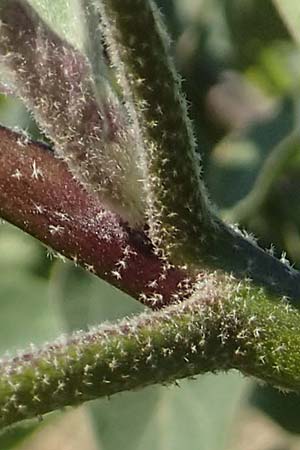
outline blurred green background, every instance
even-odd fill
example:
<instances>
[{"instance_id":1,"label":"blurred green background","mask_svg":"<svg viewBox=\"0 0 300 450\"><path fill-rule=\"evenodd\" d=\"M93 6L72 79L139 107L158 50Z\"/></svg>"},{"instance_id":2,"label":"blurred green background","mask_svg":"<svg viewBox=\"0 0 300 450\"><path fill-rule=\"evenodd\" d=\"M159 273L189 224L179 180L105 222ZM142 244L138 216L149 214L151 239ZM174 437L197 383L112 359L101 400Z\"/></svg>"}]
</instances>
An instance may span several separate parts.
<instances>
[{"instance_id":1,"label":"blurred green background","mask_svg":"<svg viewBox=\"0 0 300 450\"><path fill-rule=\"evenodd\" d=\"M211 197L225 220L238 223L256 236L260 244L282 258L289 258L295 266L300 268L300 143L299 125L300 57L299 45L300 13L296 1L282 1L282 9L276 9L279 1L259 0L156 0L164 13L173 40L172 51L182 78L204 165L204 175ZM35 421L9 429L0 435L0 450L16 449L29 450L157 450L300 450L300 397L294 394L282 393L233 372L229 374L208 375L167 387L154 386L139 392L124 393L105 400L96 401L79 408L50 414L41 422ZM22 348L52 340L59 334L141 311L142 307L136 301L69 263L58 260L38 242L5 222L0 224L0 344L2 355L11 354ZM78 0L30 0L48 22L75 45L81 48L84 33L78 12ZM35 137L41 136L30 115L16 98L0 95L0 123L12 127L22 128Z\"/></svg>"}]
</instances>

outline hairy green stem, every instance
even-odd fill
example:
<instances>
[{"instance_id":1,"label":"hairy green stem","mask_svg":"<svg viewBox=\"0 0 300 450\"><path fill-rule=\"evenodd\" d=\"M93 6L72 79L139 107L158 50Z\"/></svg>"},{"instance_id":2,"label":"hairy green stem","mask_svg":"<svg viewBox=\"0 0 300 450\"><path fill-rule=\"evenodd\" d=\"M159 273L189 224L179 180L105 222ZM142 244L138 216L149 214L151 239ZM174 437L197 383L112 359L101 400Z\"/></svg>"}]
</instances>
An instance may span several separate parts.
<instances>
[{"instance_id":1,"label":"hairy green stem","mask_svg":"<svg viewBox=\"0 0 300 450\"><path fill-rule=\"evenodd\" d=\"M253 239L234 228L228 226L219 219L209 204L204 186L200 176L200 164L196 155L193 134L179 80L169 55L168 38L160 17L152 1L128 0L95 0L102 18L102 29L114 67L118 74L119 83L122 88L137 139L137 156L143 172L148 209L148 217L151 238L158 248L173 262L197 269L204 266L215 269L222 269L242 278L249 277L256 283L265 287L271 292L288 296L295 301L300 300L300 274L259 248Z\"/></svg>"},{"instance_id":2,"label":"hairy green stem","mask_svg":"<svg viewBox=\"0 0 300 450\"><path fill-rule=\"evenodd\" d=\"M8 361L2 361L0 369L0 424L4 426L69 405L75 405L85 401L127 390L140 388L157 383L168 383L180 378L193 376L200 373L222 371L234 368L287 389L300 391L300 313L282 301L274 305L262 292L246 284L237 283L231 279L219 279L214 275L208 275L191 301L172 306L159 312L123 320L115 325L104 325L96 328L87 333L79 332L68 338L64 338L39 350L29 352Z\"/></svg>"},{"instance_id":3,"label":"hairy green stem","mask_svg":"<svg viewBox=\"0 0 300 450\"><path fill-rule=\"evenodd\" d=\"M86 333L79 332L36 351L32 351L2 363L0 367L0 422L3 426L66 406L126 390L136 389L155 383L164 383L210 371L236 369L288 389L300 390L300 339L299 312L284 302L274 303L265 292L248 284L223 276L202 273L202 282L191 300L165 309L160 312L124 320L118 324L101 326ZM257 282L276 292L300 299L299 273L281 263L260 249L246 237L221 222L210 208L200 176L191 129L187 116L185 103L180 92L180 84L168 55L167 39L160 18L151 1L108 0L99 4L105 37L110 48L111 58L116 65L131 121L133 135L137 138L129 164L137 154L144 177L151 237L160 249L177 262L198 268L199 262L232 272L242 277L248 274ZM75 65L78 57L68 46L63 47L35 15L22 7L22 3L12 0L7 9L0 9L5 26L0 44L8 54L12 49L15 53L12 64L22 83L29 76L23 95L45 121L47 110L51 117L48 130L54 126L55 110L38 103L44 91L51 99L59 99L59 91L54 90L53 77L77 87L82 95L73 116L70 112L68 96L60 106L66 125L70 117L73 121L71 135L63 135L69 128L53 128L57 146L61 145L60 138L65 137L70 151L75 143L73 133L88 140L97 133L98 127L89 129L90 121L82 121L83 111L92 112L86 98L85 82L78 71L79 81L68 79L58 63L70 51ZM45 78L35 69L32 48L37 42L39 52L49 43L50 52L46 55L50 70L50 85L43 91ZM44 179L35 162L31 172L36 180ZM23 32L14 36L17 18L22 18ZM49 223L49 233L63 234L64 230ZM10 175L19 181L22 174L19 169ZM43 208L38 204L33 206L37 215L43 213ZM95 141L102 142L102 135ZM27 46L22 42L25 35Z\"/></svg>"},{"instance_id":4,"label":"hairy green stem","mask_svg":"<svg viewBox=\"0 0 300 450\"><path fill-rule=\"evenodd\" d=\"M186 103L181 90L180 81L169 54L169 42L162 20L152 1L128 0L98 0L94 2L99 9L102 20L102 28L113 65L118 74L118 78L138 139L136 153L144 175L144 186L147 200L149 224L151 237L158 247L178 262L190 258L191 246L187 238L190 234L192 224L197 224L198 231L206 235L206 229L213 226L214 219L209 210L207 199L200 175L200 164L196 153L192 129L187 113Z\"/></svg>"}]
</instances>

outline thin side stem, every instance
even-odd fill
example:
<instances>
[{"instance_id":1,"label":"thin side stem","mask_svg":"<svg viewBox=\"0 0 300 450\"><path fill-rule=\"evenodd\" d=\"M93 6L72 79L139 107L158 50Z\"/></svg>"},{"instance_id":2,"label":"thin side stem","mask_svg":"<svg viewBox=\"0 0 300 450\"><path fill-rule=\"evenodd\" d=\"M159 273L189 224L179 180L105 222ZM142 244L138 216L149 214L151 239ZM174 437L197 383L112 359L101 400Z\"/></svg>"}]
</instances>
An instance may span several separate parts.
<instances>
[{"instance_id":1,"label":"thin side stem","mask_svg":"<svg viewBox=\"0 0 300 450\"><path fill-rule=\"evenodd\" d=\"M199 158L196 153L193 132L187 113L187 108L180 84L180 80L170 56L169 39L159 12L151 0L96 0L95 3L99 10L102 22L102 29L113 66L118 76L119 84L124 96L129 114L136 132L138 146L136 155L142 170L147 201L150 236L160 250L177 263L185 263L190 262L197 246L188 237L191 233L191 223L198 233L206 237L208 228L212 227L215 219L210 212L206 193L200 174L201 170Z\"/></svg>"},{"instance_id":2,"label":"thin side stem","mask_svg":"<svg viewBox=\"0 0 300 450\"><path fill-rule=\"evenodd\" d=\"M225 211L224 216L225 219L234 223L245 223L258 212L266 201L276 181L282 173L290 160L299 152L300 142L300 137L299 130L296 130L278 144L267 159L252 189L247 196L240 201L229 211Z\"/></svg>"}]
</instances>

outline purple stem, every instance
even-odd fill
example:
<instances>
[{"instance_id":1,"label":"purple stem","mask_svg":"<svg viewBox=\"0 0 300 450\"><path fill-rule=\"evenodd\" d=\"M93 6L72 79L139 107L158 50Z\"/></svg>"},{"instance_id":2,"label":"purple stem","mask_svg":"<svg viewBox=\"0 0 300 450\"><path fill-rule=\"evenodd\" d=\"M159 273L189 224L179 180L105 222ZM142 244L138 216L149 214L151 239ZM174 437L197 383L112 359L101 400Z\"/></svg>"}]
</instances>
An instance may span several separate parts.
<instances>
[{"instance_id":1,"label":"purple stem","mask_svg":"<svg viewBox=\"0 0 300 450\"><path fill-rule=\"evenodd\" d=\"M23 136L0 126L0 215L4 219L35 237L58 252L74 261L125 292L138 299L143 303L153 309L157 309L187 296L191 292L192 282L191 276L183 270L172 267L155 255L146 234L140 229L132 229L115 214L104 209L98 198L87 193L72 176L64 162L55 158L53 153L46 145L26 140Z\"/></svg>"}]
</instances>

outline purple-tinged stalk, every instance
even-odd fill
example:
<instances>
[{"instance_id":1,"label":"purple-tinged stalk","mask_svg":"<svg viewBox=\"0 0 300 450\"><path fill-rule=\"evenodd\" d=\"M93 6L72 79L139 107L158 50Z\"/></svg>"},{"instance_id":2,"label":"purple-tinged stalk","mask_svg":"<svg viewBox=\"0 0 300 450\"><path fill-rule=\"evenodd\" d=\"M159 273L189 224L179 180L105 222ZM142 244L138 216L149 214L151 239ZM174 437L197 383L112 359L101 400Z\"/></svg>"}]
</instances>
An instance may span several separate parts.
<instances>
[{"instance_id":1,"label":"purple-tinged stalk","mask_svg":"<svg viewBox=\"0 0 300 450\"><path fill-rule=\"evenodd\" d=\"M0 51L14 75L19 94L34 112L40 123L55 143L56 151L63 156L75 175L91 190L98 192L105 205L111 206L132 224L143 221L144 208L147 202L151 240L173 263L187 265L189 269L197 271L205 266L230 272L239 277L249 277L273 293L287 296L298 303L300 296L300 273L261 250L251 239L220 221L210 209L200 176L191 129L177 76L168 53L167 37L160 18L152 2L135 0L95 0L101 15L103 35L112 61L116 69L118 82L123 92L130 120L125 119L116 96L104 82L103 88L106 93L104 103L99 105L93 95L90 67L85 58L54 34L28 5L26 1L4 0L0 5Z\"/></svg>"},{"instance_id":2,"label":"purple-tinged stalk","mask_svg":"<svg viewBox=\"0 0 300 450\"><path fill-rule=\"evenodd\" d=\"M95 191L106 205L116 211L132 224L143 223L144 207L138 167L129 154L135 142L135 137L127 123L126 115L119 100L104 76L97 86L92 78L91 67L87 59L71 46L56 35L42 20L26 1L16 0L5 1L0 4L0 52L3 61L11 71L17 90L16 94L20 96L31 111L44 133L53 141L56 153L66 161L73 174L90 191Z\"/></svg>"},{"instance_id":3,"label":"purple-tinged stalk","mask_svg":"<svg viewBox=\"0 0 300 450\"><path fill-rule=\"evenodd\" d=\"M35 237L48 246L142 302L150 308L158 309L181 298L186 298L191 292L193 278L185 271L166 266L153 252L151 244L141 229L130 229L117 215L107 211L97 197L87 193L73 178L64 162L54 157L53 153L44 145L32 142L22 135L0 127L0 216Z\"/></svg>"}]
</instances>

